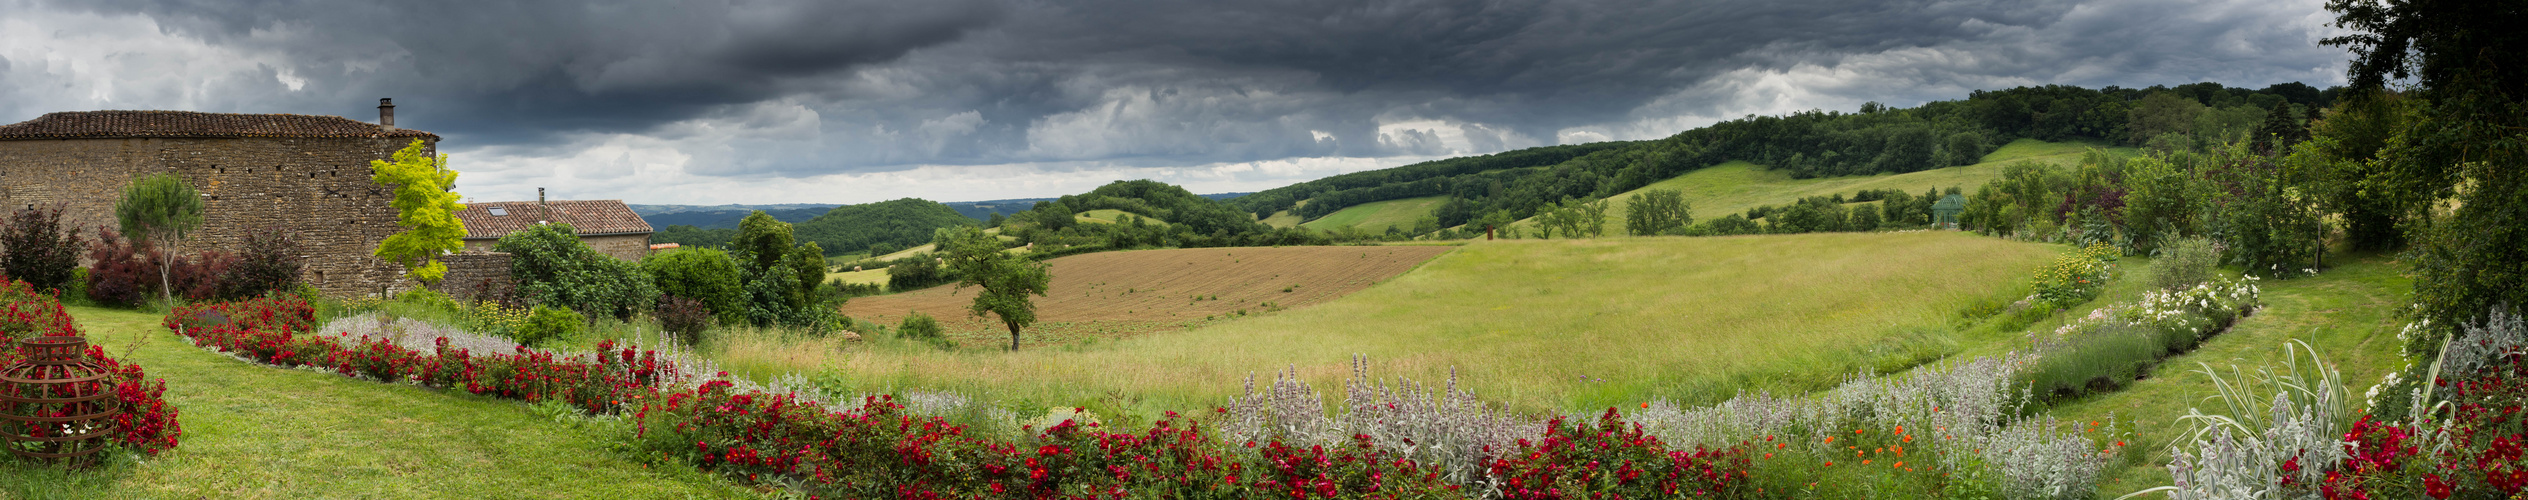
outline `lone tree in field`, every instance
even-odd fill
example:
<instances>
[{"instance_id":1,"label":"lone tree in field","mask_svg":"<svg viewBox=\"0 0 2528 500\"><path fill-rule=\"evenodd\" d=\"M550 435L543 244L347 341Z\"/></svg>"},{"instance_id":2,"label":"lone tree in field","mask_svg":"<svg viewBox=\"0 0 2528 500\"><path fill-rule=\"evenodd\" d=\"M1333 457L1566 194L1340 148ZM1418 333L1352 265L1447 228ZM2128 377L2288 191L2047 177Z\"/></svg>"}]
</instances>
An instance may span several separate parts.
<instances>
[{"instance_id":1,"label":"lone tree in field","mask_svg":"<svg viewBox=\"0 0 2528 500\"><path fill-rule=\"evenodd\" d=\"M392 162L372 159L373 183L395 187L395 195L390 205L399 211L398 224L407 230L382 240L373 255L390 260L406 268L406 275L425 284L436 283L444 277L446 266L437 257L462 248L466 229L454 213L464 208L458 195L449 191L458 173L446 167L446 155L433 157L425 152L423 141L417 139L393 155Z\"/></svg>"},{"instance_id":2,"label":"lone tree in field","mask_svg":"<svg viewBox=\"0 0 2528 500\"><path fill-rule=\"evenodd\" d=\"M203 220L204 205L197 192L176 175L162 172L138 179L126 188L114 211L123 234L165 250L156 259L160 267L162 299L172 303L172 289L169 283L174 250Z\"/></svg>"},{"instance_id":3,"label":"lone tree in field","mask_svg":"<svg viewBox=\"0 0 2528 500\"><path fill-rule=\"evenodd\" d=\"M1045 264L1003 252L1003 247L998 238L973 225L938 229L935 239L944 253L948 270L959 277L958 287L979 286L982 290L969 307L970 314L980 317L987 313L996 314L1009 330L1012 338L1011 351L1019 347L1020 329L1036 320L1035 307L1028 295L1045 296L1049 285L1050 275Z\"/></svg>"}]
</instances>

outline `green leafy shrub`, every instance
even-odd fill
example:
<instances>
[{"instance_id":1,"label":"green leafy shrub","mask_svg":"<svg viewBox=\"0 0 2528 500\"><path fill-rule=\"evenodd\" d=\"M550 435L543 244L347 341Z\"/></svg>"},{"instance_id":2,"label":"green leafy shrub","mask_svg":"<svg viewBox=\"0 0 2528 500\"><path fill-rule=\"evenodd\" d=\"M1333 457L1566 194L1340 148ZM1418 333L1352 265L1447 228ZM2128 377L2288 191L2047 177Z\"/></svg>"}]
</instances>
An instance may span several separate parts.
<instances>
[{"instance_id":1,"label":"green leafy shrub","mask_svg":"<svg viewBox=\"0 0 2528 500\"><path fill-rule=\"evenodd\" d=\"M534 307L523 325L519 326L516 331L515 340L524 345L537 346L551 342L573 338L585 331L587 318L567 308L542 306Z\"/></svg>"},{"instance_id":2,"label":"green leafy shrub","mask_svg":"<svg viewBox=\"0 0 2528 500\"><path fill-rule=\"evenodd\" d=\"M2029 301L2033 305L2054 308L2064 308L2086 302L2097 297L2102 291L2110 269L2109 264L2115 260L2119 252L2106 244L2093 244L2083 249L2060 256L2051 264L2037 271L2033 279L2034 289Z\"/></svg>"},{"instance_id":3,"label":"green leafy shrub","mask_svg":"<svg viewBox=\"0 0 2528 500\"><path fill-rule=\"evenodd\" d=\"M462 307L462 325L468 330L474 333L507 337L514 337L518 329L526 323L531 311L527 308L512 306L492 301L481 301Z\"/></svg>"},{"instance_id":4,"label":"green leafy shrub","mask_svg":"<svg viewBox=\"0 0 2528 500\"><path fill-rule=\"evenodd\" d=\"M637 264L601 254L580 241L571 225L555 223L538 225L502 237L494 249L513 255L511 273L520 297L532 304L557 306L583 312L627 318L633 313L651 310L659 293L648 274Z\"/></svg>"},{"instance_id":5,"label":"green leafy shrub","mask_svg":"<svg viewBox=\"0 0 2528 500\"><path fill-rule=\"evenodd\" d=\"M732 324L742 321L745 310L746 293L740 282L741 274L736 261L727 252L709 248L687 248L651 255L642 261L641 267L652 279L659 292L667 296L679 297L696 303L710 314L718 315L722 322Z\"/></svg>"},{"instance_id":6,"label":"green leafy shrub","mask_svg":"<svg viewBox=\"0 0 2528 500\"><path fill-rule=\"evenodd\" d=\"M955 281L954 277L949 276L943 269L937 256L929 253L918 253L911 256L893 261L887 268L889 276L888 289L895 292L902 292L931 287Z\"/></svg>"},{"instance_id":7,"label":"green leafy shrub","mask_svg":"<svg viewBox=\"0 0 2528 500\"><path fill-rule=\"evenodd\" d=\"M907 315L896 329L897 337L905 340L922 342L943 348L951 348L955 345L945 337L943 328L936 319L929 315L919 312L913 312Z\"/></svg>"},{"instance_id":8,"label":"green leafy shrub","mask_svg":"<svg viewBox=\"0 0 2528 500\"><path fill-rule=\"evenodd\" d=\"M2154 267L2149 283L2155 289L2169 291L2185 290L2210 280L2217 264L2219 252L2208 239L2198 237L2181 239L2160 248L2161 254Z\"/></svg>"}]
</instances>

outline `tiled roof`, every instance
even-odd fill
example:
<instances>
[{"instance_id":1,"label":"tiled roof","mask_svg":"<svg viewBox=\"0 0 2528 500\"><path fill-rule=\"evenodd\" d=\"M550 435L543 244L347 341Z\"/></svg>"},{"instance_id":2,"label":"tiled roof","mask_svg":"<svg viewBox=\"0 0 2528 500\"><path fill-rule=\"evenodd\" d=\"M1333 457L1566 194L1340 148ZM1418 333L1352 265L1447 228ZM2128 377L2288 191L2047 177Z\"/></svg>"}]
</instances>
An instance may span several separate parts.
<instances>
[{"instance_id":1,"label":"tiled roof","mask_svg":"<svg viewBox=\"0 0 2528 500\"><path fill-rule=\"evenodd\" d=\"M571 224L580 236L654 233L653 228L620 200L556 200L543 203L530 201L486 202L465 203L466 208L455 214L465 224L468 234L465 239L496 239L546 221ZM505 215L494 215L495 208Z\"/></svg>"},{"instance_id":2,"label":"tiled roof","mask_svg":"<svg viewBox=\"0 0 2528 500\"><path fill-rule=\"evenodd\" d=\"M439 138L435 134L411 129L386 130L381 126L336 116L281 114L242 114L177 111L87 111L49 113L29 121L0 126L0 140L136 138L233 138L256 137L387 138Z\"/></svg>"}]
</instances>

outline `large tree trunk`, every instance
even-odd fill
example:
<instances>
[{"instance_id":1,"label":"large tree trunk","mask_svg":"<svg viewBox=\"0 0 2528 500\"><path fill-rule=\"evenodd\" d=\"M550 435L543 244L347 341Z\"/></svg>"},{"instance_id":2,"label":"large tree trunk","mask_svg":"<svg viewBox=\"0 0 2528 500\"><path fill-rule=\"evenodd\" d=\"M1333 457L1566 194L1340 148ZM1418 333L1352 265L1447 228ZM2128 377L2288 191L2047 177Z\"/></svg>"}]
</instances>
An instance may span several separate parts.
<instances>
[{"instance_id":1,"label":"large tree trunk","mask_svg":"<svg viewBox=\"0 0 2528 500\"><path fill-rule=\"evenodd\" d=\"M1012 341L1010 349L1013 352L1019 349L1020 335L1020 326L1015 323L1006 323L1011 335Z\"/></svg>"}]
</instances>

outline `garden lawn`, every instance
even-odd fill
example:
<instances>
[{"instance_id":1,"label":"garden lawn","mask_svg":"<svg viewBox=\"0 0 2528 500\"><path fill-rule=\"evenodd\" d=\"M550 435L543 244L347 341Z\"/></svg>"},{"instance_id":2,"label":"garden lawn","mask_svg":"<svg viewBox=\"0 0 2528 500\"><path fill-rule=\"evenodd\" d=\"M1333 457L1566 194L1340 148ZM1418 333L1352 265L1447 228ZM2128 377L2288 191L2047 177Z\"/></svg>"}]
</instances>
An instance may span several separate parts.
<instances>
[{"instance_id":1,"label":"garden lawn","mask_svg":"<svg viewBox=\"0 0 2528 500\"><path fill-rule=\"evenodd\" d=\"M1314 306L1141 337L1008 352L983 348L947 353L926 350L856 349L794 361L791 372L823 373L848 391L953 390L990 400L1043 407L1110 404L1139 412L1209 409L1242 392L1244 377L1292 368L1323 392L1339 393L1354 353L1365 356L1374 377L1408 376L1427 384L1442 383L1453 370L1478 395L1530 413L1637 404L1657 397L1695 404L1722 401L1742 389L1797 393L1824 388L1861 369L1899 370L1958 351L1946 323L1968 303L2006 302L2026 293L2029 273L2068 248L1948 232L1909 232L1690 238L1622 238L1579 240L1510 240L1472 243L1367 290Z\"/></svg>"},{"instance_id":2,"label":"garden lawn","mask_svg":"<svg viewBox=\"0 0 2528 500\"><path fill-rule=\"evenodd\" d=\"M2406 321L2397 313L2409 302L2410 280L2400 275L2403 266L2383 254L2333 257L2335 267L2311 278L2260 281L2265 308L2242 320L2229 332L2205 341L2195 352L2168 359L2144 378L2123 390L2057 405L2051 414L2070 423L2116 418L2136 428L2124 461L2111 465L2099 485L2099 498L2113 498L2133 491L2170 484L2168 444L2185 437L2188 427L2176 420L2194 405L2220 405L2204 398L2217 394L2209 379L2198 371L2207 363L2229 378L2233 364L2247 374L2267 365L2279 369L2285 362L2285 344L2294 338L2308 343L2341 372L2356 409L2363 404L2357 399L2386 373L2405 366L2397 333Z\"/></svg>"},{"instance_id":3,"label":"garden lawn","mask_svg":"<svg viewBox=\"0 0 2528 500\"><path fill-rule=\"evenodd\" d=\"M127 459L96 470L70 473L34 465L0 465L0 498L686 498L755 497L757 493L668 459L652 465L613 444L628 441L630 429L618 421L544 416L530 405L454 392L348 378L335 374L255 365L200 349L159 325L160 315L130 311L73 307L71 311L87 337L116 357L143 365L150 377L167 379L167 399L181 409L182 446L134 464Z\"/></svg>"}]
</instances>

